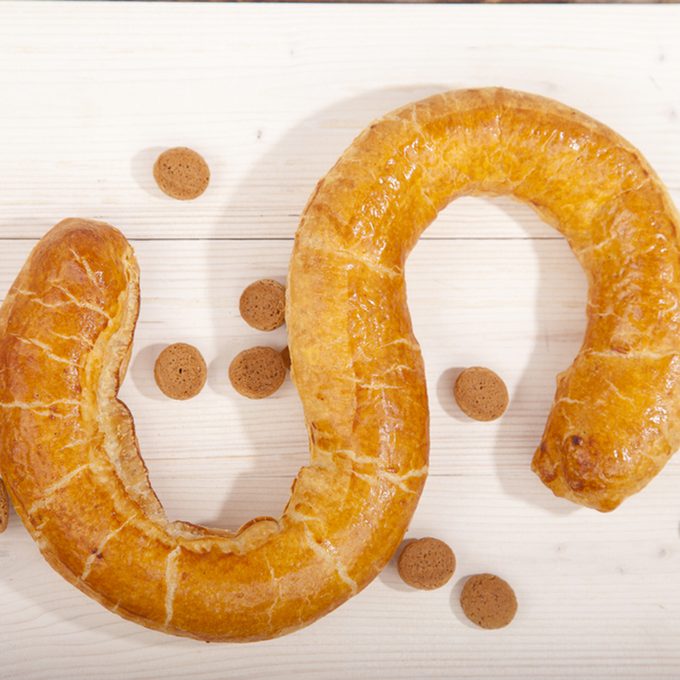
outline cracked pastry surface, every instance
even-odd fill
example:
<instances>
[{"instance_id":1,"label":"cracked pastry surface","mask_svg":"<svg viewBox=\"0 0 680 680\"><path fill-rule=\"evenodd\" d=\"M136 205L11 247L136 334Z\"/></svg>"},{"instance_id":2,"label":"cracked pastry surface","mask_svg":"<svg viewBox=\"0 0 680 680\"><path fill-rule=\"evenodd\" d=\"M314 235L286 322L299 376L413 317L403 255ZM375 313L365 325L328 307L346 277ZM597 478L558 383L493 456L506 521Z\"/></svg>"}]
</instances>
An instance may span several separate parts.
<instances>
[{"instance_id":1,"label":"cracked pastry surface","mask_svg":"<svg viewBox=\"0 0 680 680\"><path fill-rule=\"evenodd\" d=\"M51 566L81 590L123 617L162 631L207 640L251 640L275 637L310 623L361 590L381 571L400 543L418 501L428 471L428 408L422 357L410 324L404 277L404 260L423 230L452 199L467 194L510 194L528 203L564 234L589 277L588 326L582 348L571 367L559 377L556 398L533 467L555 494L607 511L644 486L661 468L678 444L680 326L677 217L658 178L630 144L601 124L554 101L501 89L448 92L404 107L380 119L359 136L314 191L301 220L290 265L286 309L292 372L304 409L311 459L296 477L289 502L279 519L257 517L235 533L168 520L150 485L127 408L115 397L127 366L139 302L138 268L130 245L116 229L101 223L70 218L56 226L37 244L0 309L0 470L15 508Z\"/></svg>"}]
</instances>

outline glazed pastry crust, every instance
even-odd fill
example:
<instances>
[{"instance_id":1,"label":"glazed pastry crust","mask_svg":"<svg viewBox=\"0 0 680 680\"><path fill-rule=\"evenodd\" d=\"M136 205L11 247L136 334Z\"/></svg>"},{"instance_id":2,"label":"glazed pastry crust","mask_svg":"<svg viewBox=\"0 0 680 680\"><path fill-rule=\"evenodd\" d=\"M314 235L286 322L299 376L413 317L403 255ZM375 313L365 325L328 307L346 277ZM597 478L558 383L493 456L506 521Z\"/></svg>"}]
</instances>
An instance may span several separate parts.
<instances>
[{"instance_id":1,"label":"glazed pastry crust","mask_svg":"<svg viewBox=\"0 0 680 680\"><path fill-rule=\"evenodd\" d=\"M650 481L678 445L678 340L679 336L677 218L662 185L637 151L608 128L554 101L505 90L489 89L440 94L387 115L359 136L315 190L303 214L289 270L287 320L294 379L304 407L312 460L295 479L290 500L280 519L257 518L234 533L168 520L149 483L129 412L116 396L128 362L139 303L138 268L130 245L116 229L101 223L70 218L57 225L37 244L0 309L0 471L18 513L50 564L69 581L119 615L160 631L207 640L252 640L278 636L314 621L366 586L391 558L407 527L427 476L428 408L421 352L411 329L404 279L404 260L423 230L451 200L465 194L510 194L530 204L565 235L589 277L588 326L582 349L571 367L559 378L556 398L533 467L556 494L607 511Z\"/></svg>"},{"instance_id":2,"label":"glazed pastry crust","mask_svg":"<svg viewBox=\"0 0 680 680\"><path fill-rule=\"evenodd\" d=\"M680 444L680 259L678 255L678 216L662 183L638 151L611 129L562 104L534 95L494 88L448 92L397 110L373 124L360 135L318 186L303 216L290 269L291 352L301 395L325 389L329 366L340 374L347 365L364 384L380 379L400 389L367 394L334 386L333 430L349 442L359 406L369 402L369 424L362 411L361 424L368 432L378 432L396 403L400 409L421 399L416 344L411 332L403 278L405 258L425 228L448 203L462 195L509 195L527 204L564 235L589 279L585 339L573 364L558 377L555 399L532 469L555 494L602 511L611 510L652 480ZM306 413L311 422L325 422L327 403L306 398ZM423 410L412 408L405 423L419 437L416 417L425 418ZM398 440L394 445L416 451L416 442ZM364 450L379 444L366 435ZM337 349L330 358L325 349L331 345ZM320 294L313 305L307 300Z\"/></svg>"},{"instance_id":3,"label":"glazed pastry crust","mask_svg":"<svg viewBox=\"0 0 680 680\"><path fill-rule=\"evenodd\" d=\"M168 520L150 485L138 448L131 416L116 395L127 364L139 303L138 269L131 247L119 231L106 224L70 218L56 225L36 246L11 289L0 313L0 469L15 507L48 562L71 583L119 615L160 631L214 641L240 641L270 638L289 632L326 614L364 587L384 566L400 542L421 491L426 471L423 463L411 468L409 457L354 454L350 449L336 450L330 440L315 443L312 463L299 472L282 518L257 517L235 533ZM427 445L417 451L426 460Z\"/></svg>"}]
</instances>

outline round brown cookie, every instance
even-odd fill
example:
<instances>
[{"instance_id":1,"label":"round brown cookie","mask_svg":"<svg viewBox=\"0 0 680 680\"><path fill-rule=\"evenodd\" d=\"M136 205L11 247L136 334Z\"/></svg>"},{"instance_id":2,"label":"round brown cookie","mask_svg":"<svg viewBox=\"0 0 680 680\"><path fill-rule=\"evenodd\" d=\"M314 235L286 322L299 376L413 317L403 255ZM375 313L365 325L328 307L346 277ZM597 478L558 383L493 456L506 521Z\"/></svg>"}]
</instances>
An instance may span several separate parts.
<instances>
[{"instance_id":1,"label":"round brown cookie","mask_svg":"<svg viewBox=\"0 0 680 680\"><path fill-rule=\"evenodd\" d=\"M160 390L168 397L179 400L184 400L196 396L204 387L207 377L207 367L205 361L199 351L194 347L185 343L175 343L165 348L157 357L154 368L154 376Z\"/></svg>"},{"instance_id":2,"label":"round brown cookie","mask_svg":"<svg viewBox=\"0 0 680 680\"><path fill-rule=\"evenodd\" d=\"M291 370L291 363L289 347L287 346L281 351L281 355L285 366L287 370Z\"/></svg>"},{"instance_id":3,"label":"round brown cookie","mask_svg":"<svg viewBox=\"0 0 680 680\"><path fill-rule=\"evenodd\" d=\"M454 396L459 406L464 413L475 420L484 421L491 421L500 417L505 411L508 405L509 397L507 389L502 379L495 373L489 369L481 367L471 367L462 371L456 380L454 387Z\"/></svg>"},{"instance_id":4,"label":"round brown cookie","mask_svg":"<svg viewBox=\"0 0 680 680\"><path fill-rule=\"evenodd\" d=\"M8 525L9 511L9 501L8 496L4 482L0 478L0 533L3 533L6 529Z\"/></svg>"},{"instance_id":5,"label":"round brown cookie","mask_svg":"<svg viewBox=\"0 0 680 680\"><path fill-rule=\"evenodd\" d=\"M242 395L252 399L259 399L269 396L278 390L284 382L286 370L281 353L273 348L258 346L241 352L233 359L229 367L229 378L234 389Z\"/></svg>"},{"instance_id":6,"label":"round brown cookie","mask_svg":"<svg viewBox=\"0 0 680 680\"><path fill-rule=\"evenodd\" d=\"M397 567L402 580L413 587L421 589L436 589L446 584L450 579L455 571L456 563L455 555L449 546L441 540L430 537L426 537L408 543L403 549L398 559Z\"/></svg>"},{"instance_id":7,"label":"round brown cookie","mask_svg":"<svg viewBox=\"0 0 680 680\"><path fill-rule=\"evenodd\" d=\"M263 331L271 331L283 325L285 321L285 287L276 281L269 279L263 279L250 284L243 292L240 298L239 307L241 316L250 326Z\"/></svg>"},{"instance_id":8,"label":"round brown cookie","mask_svg":"<svg viewBox=\"0 0 680 680\"><path fill-rule=\"evenodd\" d=\"M169 196L179 200L188 200L195 199L203 193L209 184L210 176L210 171L206 162L200 154L186 147L176 147L167 150L160 154L154 165L153 171L154 177L160 189Z\"/></svg>"},{"instance_id":9,"label":"round brown cookie","mask_svg":"<svg viewBox=\"0 0 680 680\"><path fill-rule=\"evenodd\" d=\"M497 629L508 625L513 619L517 610L517 601L514 591L506 581L495 575L485 573L469 577L465 583L460 598L461 605L466 617L479 626L486 629Z\"/></svg>"}]
</instances>

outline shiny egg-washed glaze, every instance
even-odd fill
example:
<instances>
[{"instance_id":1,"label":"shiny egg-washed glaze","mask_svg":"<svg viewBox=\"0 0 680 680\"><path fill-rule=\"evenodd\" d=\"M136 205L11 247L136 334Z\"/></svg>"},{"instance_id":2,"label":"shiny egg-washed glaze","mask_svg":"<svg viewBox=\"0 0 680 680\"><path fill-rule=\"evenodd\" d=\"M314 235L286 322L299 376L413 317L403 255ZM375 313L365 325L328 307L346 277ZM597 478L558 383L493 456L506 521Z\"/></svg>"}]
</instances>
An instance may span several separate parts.
<instances>
[{"instance_id":1,"label":"shiny egg-washed glaze","mask_svg":"<svg viewBox=\"0 0 680 680\"><path fill-rule=\"evenodd\" d=\"M0 469L15 508L52 566L81 590L124 617L165 632L208 640L253 640L278 636L314 621L366 586L391 558L407 527L427 476L428 410L422 358L409 320L403 271L406 256L437 212L458 195L508 193L530 204L564 233L589 276L588 328L581 353L559 380L556 399L533 467L556 493L602 510L611 509L655 475L678 443L678 257L673 209L660 183L636 150L606 127L552 100L491 88L445 93L400 109L379 120L358 137L316 189L303 214L290 265L287 312L293 375L304 406L312 462L300 470L282 518L257 518L234 533L168 520L150 485L127 408L115 397L127 366L139 304L138 268L130 245L116 229L102 223L73 219L60 222L37 244L0 309Z\"/></svg>"}]
</instances>

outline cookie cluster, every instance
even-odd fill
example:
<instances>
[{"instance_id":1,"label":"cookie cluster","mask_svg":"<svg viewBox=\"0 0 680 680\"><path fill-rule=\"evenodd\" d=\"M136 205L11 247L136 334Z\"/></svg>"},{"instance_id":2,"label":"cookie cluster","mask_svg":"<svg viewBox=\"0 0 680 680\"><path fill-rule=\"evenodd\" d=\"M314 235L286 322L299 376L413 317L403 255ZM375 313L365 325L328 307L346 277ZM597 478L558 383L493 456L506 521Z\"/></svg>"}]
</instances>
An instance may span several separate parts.
<instances>
[{"instance_id":1,"label":"cookie cluster","mask_svg":"<svg viewBox=\"0 0 680 680\"><path fill-rule=\"evenodd\" d=\"M265 346L257 346L240 352L231 362L228 372L230 383L239 394L252 399L262 399L275 393L282 385L290 366L290 355L287 347L281 351ZM190 399L200 393L207 380L207 364L197 347L184 343L174 343L165 348L157 357L154 368L154 376L159 389L170 398L178 400ZM250 325L261 330L273 330L281 326L285 319L285 287L273 280L265 279L249 285L241 296L239 307L243 318Z\"/></svg>"},{"instance_id":2,"label":"cookie cluster","mask_svg":"<svg viewBox=\"0 0 680 680\"><path fill-rule=\"evenodd\" d=\"M290 356L287 346L282 352L270 347L257 346L240 352L231 362L228 373L231 384L238 393L251 399L259 399L269 396L278 390L285 380L286 371L290 369ZM170 398L180 400L190 399L200 393L206 382L207 376L206 362L197 348L185 343L175 343L165 348L157 357L154 368L154 376L159 389ZM178 200L193 200L206 190L210 180L210 170L204 158L198 152L186 147L173 147L159 154L153 168L153 175L160 189L169 196ZM261 279L247 286L239 298L239 311L244 321L253 328L263 331L272 331L285 324L285 286L272 279Z\"/></svg>"},{"instance_id":3,"label":"cookie cluster","mask_svg":"<svg viewBox=\"0 0 680 680\"><path fill-rule=\"evenodd\" d=\"M456 557L451 548L443 541L429 536L421 539L406 541L397 560L398 572L403 581L414 588L425 590L437 589L447 584L454 574L456 567ZM512 621L517 611L517 601L514 591L507 582L497 576L485 573L471 576L467 579L460 595L461 607L467 618L482 628L491 629L504 627Z\"/></svg>"}]
</instances>

